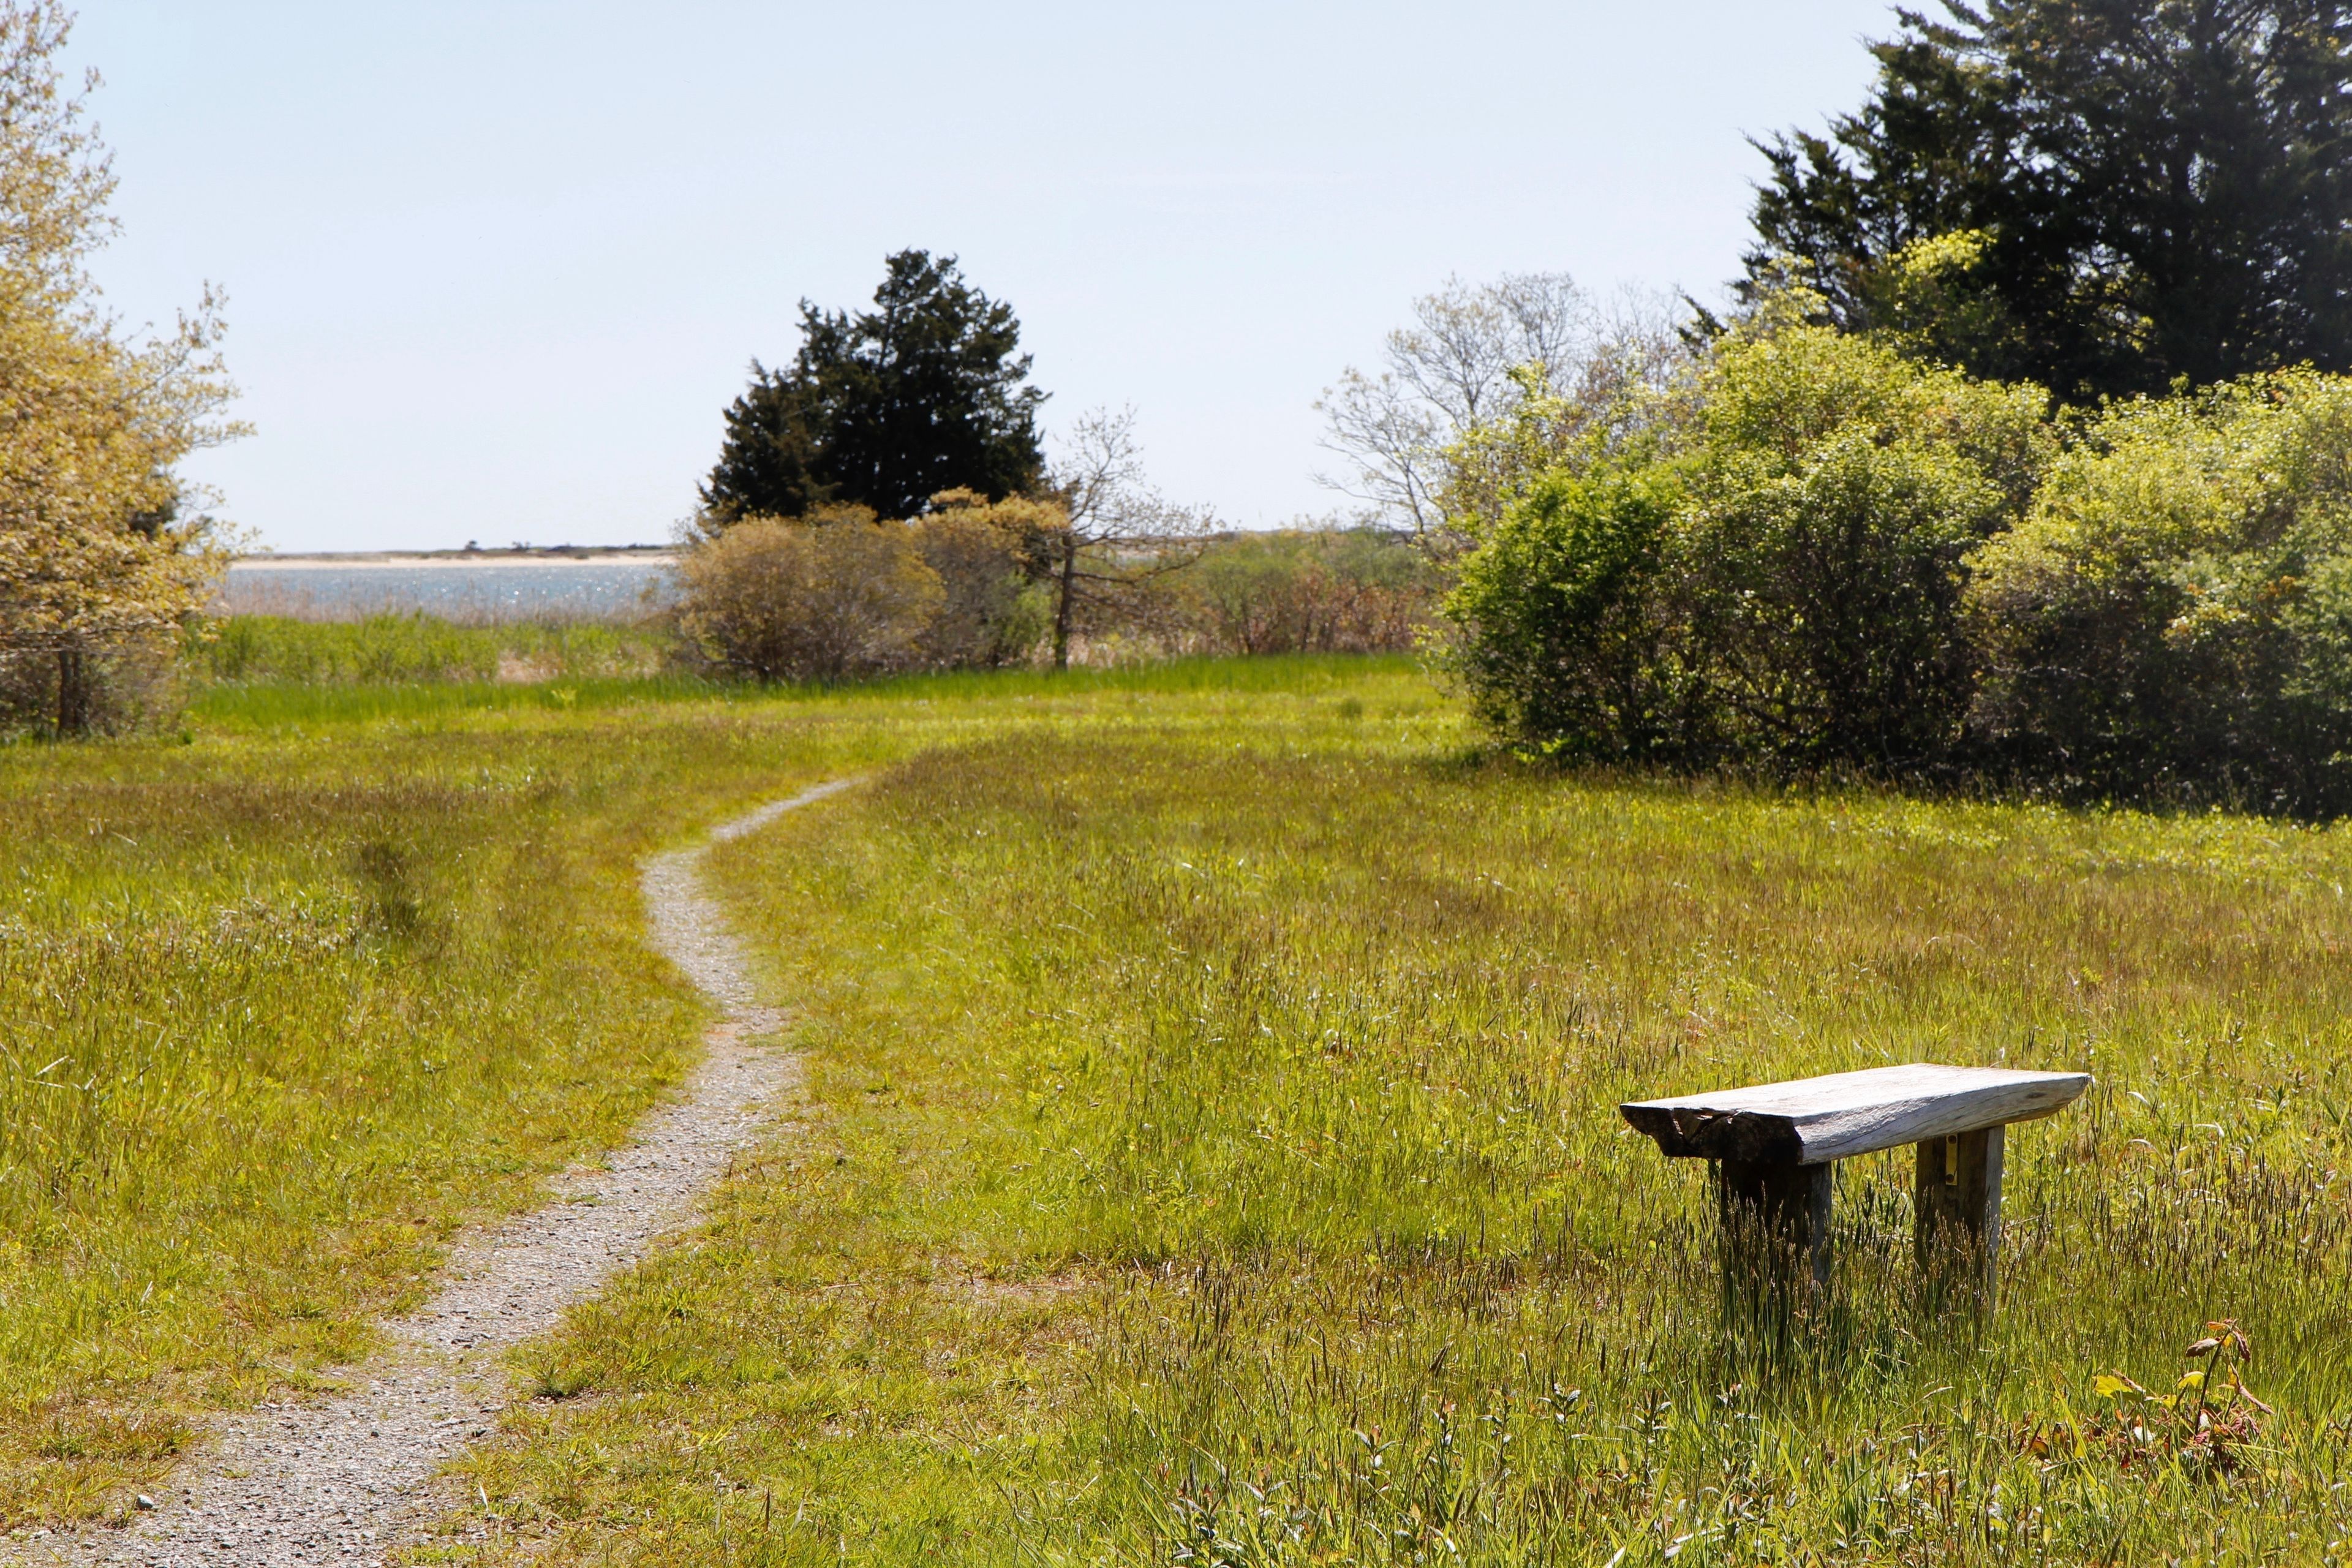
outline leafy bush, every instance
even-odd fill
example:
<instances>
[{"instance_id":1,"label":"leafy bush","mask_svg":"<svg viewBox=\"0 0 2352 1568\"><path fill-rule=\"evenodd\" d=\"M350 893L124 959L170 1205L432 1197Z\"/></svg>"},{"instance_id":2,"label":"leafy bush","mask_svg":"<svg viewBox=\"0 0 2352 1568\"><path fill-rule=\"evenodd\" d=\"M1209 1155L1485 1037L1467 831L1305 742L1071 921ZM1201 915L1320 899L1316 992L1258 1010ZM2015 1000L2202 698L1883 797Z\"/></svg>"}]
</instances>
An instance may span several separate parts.
<instances>
[{"instance_id":1,"label":"leafy bush","mask_svg":"<svg viewBox=\"0 0 2352 1568\"><path fill-rule=\"evenodd\" d=\"M1674 542L1683 569L1668 580L1673 619L1685 626L1713 716L1734 755L1805 765L1838 763L1905 772L1938 760L1958 738L1970 696L1969 658L1959 622L1963 556L2017 516L2041 464L2046 395L1928 368L1866 340L1801 326L1731 341L1700 374L1686 503Z\"/></svg>"},{"instance_id":2,"label":"leafy bush","mask_svg":"<svg viewBox=\"0 0 2352 1568\"><path fill-rule=\"evenodd\" d=\"M1500 731L1564 757L1600 760L1671 758L1695 751L1692 687L1660 611L1660 547L1680 498L1673 474L1609 471L1591 476L1559 469L1542 478L1510 508L1486 544L1465 560L1460 582L1444 609L1467 633L1454 648L1454 666L1482 718Z\"/></svg>"},{"instance_id":3,"label":"leafy bush","mask_svg":"<svg viewBox=\"0 0 2352 1568\"><path fill-rule=\"evenodd\" d=\"M1185 617L1201 641L1219 651L1237 654L1391 652L1411 650L1425 621L1433 595L1432 572L1423 556L1402 536L1374 530L1294 531L1232 535L1211 542L1180 578L1176 591L1185 601Z\"/></svg>"},{"instance_id":4,"label":"leafy bush","mask_svg":"<svg viewBox=\"0 0 2352 1568\"><path fill-rule=\"evenodd\" d=\"M699 658L723 669L761 679L831 679L877 673L919 663L921 643L947 597L940 574L925 562L915 531L903 523L873 521L869 513L812 525L763 518L742 521L696 546L681 561L680 630L687 646Z\"/></svg>"},{"instance_id":5,"label":"leafy bush","mask_svg":"<svg viewBox=\"0 0 2352 1568\"><path fill-rule=\"evenodd\" d=\"M1550 753L1597 759L1916 769L1941 759L1958 737L1973 689L1961 620L1964 557L2021 509L2048 447L2039 390L1981 383L1913 362L1866 340L1776 320L1729 337L1650 420L1651 437L1590 464L1563 463L1520 490L1469 562L1445 611L1463 631L1454 663L1480 711L1514 739Z\"/></svg>"},{"instance_id":6,"label":"leafy bush","mask_svg":"<svg viewBox=\"0 0 2352 1568\"><path fill-rule=\"evenodd\" d=\"M1045 538L1067 525L1066 513L1054 503L1018 496L992 503L974 491L959 489L934 498L934 510L910 527L922 559L941 581L942 598L919 646L923 663L939 668L994 667L1027 661L1051 632L1051 605L1039 579L1045 566Z\"/></svg>"},{"instance_id":7,"label":"leafy bush","mask_svg":"<svg viewBox=\"0 0 2352 1568\"><path fill-rule=\"evenodd\" d=\"M2114 407L2054 466L2025 521L1979 552L1969 593L1972 627L1985 668L1976 725L2002 767L2073 793L2224 798L2302 811L2340 811L2352 800L2352 381L2304 370L2246 379L2191 398L2137 401Z\"/></svg>"}]
</instances>

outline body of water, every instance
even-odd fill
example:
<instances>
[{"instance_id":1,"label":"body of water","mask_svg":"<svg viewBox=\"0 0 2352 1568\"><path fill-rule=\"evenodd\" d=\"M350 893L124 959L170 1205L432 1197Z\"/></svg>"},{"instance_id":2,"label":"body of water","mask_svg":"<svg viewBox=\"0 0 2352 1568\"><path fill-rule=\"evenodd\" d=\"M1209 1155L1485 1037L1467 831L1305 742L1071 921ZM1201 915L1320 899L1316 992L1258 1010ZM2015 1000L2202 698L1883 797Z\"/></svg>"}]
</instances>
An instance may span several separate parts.
<instances>
[{"instance_id":1,"label":"body of water","mask_svg":"<svg viewBox=\"0 0 2352 1568\"><path fill-rule=\"evenodd\" d=\"M665 554L578 559L514 557L337 560L245 559L231 565L220 596L220 607L230 613L283 615L314 620L348 620L383 613L421 612L458 621L507 621L548 618L628 620L663 603L671 581L671 559Z\"/></svg>"}]
</instances>

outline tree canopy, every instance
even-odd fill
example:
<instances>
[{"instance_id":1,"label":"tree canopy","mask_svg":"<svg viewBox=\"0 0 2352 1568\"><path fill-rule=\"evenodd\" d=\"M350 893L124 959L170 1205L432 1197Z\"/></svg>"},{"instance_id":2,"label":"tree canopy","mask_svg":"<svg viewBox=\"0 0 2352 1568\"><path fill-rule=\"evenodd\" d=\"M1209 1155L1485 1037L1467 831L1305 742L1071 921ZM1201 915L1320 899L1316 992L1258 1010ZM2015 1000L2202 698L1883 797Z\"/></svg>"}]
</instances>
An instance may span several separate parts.
<instances>
[{"instance_id":1,"label":"tree canopy","mask_svg":"<svg viewBox=\"0 0 2352 1568\"><path fill-rule=\"evenodd\" d=\"M1752 212L1759 242L1747 259L1751 291L1793 263L1841 327L1894 332L1925 353L1983 375L2035 380L2071 402L2164 389L2180 377L2200 385L2294 363L2352 369L2352 6L2318 0L1988 0L1979 9L1952 1L1946 22L1902 10L1899 36L1872 46L1879 73L1868 102L1820 134L1796 132L1759 144L1772 166Z\"/></svg>"},{"instance_id":2,"label":"tree canopy","mask_svg":"<svg viewBox=\"0 0 2352 1568\"><path fill-rule=\"evenodd\" d=\"M727 409L722 451L701 492L708 517L719 526L753 515L797 517L827 504L860 504L888 519L916 516L940 492L964 489L997 500L1034 488L1044 470L1035 415L1046 394L1026 384L1032 356L1018 353L1020 325L1012 308L964 281L956 258L908 248L891 256L869 312L826 311L802 300L802 342L790 368L770 369L754 361L751 386Z\"/></svg>"},{"instance_id":3,"label":"tree canopy","mask_svg":"<svg viewBox=\"0 0 2352 1568\"><path fill-rule=\"evenodd\" d=\"M57 728L70 731L89 722L88 659L130 639L175 627L207 592L220 555L213 521L174 470L189 451L240 432L218 416L233 393L217 360L214 295L165 337L128 340L100 308L86 262L113 228L106 205L114 186L104 149L85 125L83 100L62 87L55 60L68 34L71 16L54 0L0 0L0 653L55 659Z\"/></svg>"}]
</instances>

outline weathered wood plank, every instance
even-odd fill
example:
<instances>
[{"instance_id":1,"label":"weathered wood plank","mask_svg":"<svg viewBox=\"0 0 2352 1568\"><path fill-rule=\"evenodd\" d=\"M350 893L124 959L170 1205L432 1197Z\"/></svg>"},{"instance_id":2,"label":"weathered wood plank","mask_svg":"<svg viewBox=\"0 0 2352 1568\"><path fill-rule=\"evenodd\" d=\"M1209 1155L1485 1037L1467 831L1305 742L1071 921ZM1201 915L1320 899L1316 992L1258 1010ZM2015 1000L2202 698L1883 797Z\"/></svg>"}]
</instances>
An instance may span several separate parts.
<instances>
[{"instance_id":1,"label":"weathered wood plank","mask_svg":"<svg viewBox=\"0 0 2352 1568\"><path fill-rule=\"evenodd\" d=\"M1631 1126L1655 1140L1665 1155L1809 1165L2052 1114L2079 1096L2091 1081L2089 1075L1917 1064L1862 1070L1693 1096L1625 1103L1619 1109Z\"/></svg>"}]
</instances>

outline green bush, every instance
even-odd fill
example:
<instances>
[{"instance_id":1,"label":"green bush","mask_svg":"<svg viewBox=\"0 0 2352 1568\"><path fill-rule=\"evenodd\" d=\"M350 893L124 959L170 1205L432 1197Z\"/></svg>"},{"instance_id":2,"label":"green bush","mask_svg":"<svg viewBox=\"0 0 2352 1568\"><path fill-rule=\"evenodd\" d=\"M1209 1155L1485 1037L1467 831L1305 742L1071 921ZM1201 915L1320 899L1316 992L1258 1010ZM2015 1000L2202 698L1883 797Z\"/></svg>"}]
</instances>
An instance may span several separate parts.
<instances>
[{"instance_id":1,"label":"green bush","mask_svg":"<svg viewBox=\"0 0 2352 1568\"><path fill-rule=\"evenodd\" d=\"M1560 469L1546 476L1509 509L1486 545L1469 556L1445 611L1469 631L1454 650L1454 664L1483 719L1495 729L1563 756L1589 760L1670 759L1694 752L1703 715L1692 711L1693 686L1659 612L1660 547L1680 498L1672 473L1580 475Z\"/></svg>"},{"instance_id":2,"label":"green bush","mask_svg":"<svg viewBox=\"0 0 2352 1568\"><path fill-rule=\"evenodd\" d=\"M1190 626L1197 640L1220 652L1238 654L1400 652L1412 648L1434 595L1431 567L1406 539L1376 529L1297 529L1230 535L1212 542L1176 580L1179 618Z\"/></svg>"},{"instance_id":3,"label":"green bush","mask_svg":"<svg viewBox=\"0 0 2352 1568\"><path fill-rule=\"evenodd\" d=\"M2352 380L2303 370L2244 380L2197 395L2116 405L2053 468L2026 520L1978 553L1969 595L1972 632L1984 670L1975 724L1989 752L2010 773L2075 794L2229 800L2300 812L2344 810L2352 795Z\"/></svg>"},{"instance_id":4,"label":"green bush","mask_svg":"<svg viewBox=\"0 0 2352 1568\"><path fill-rule=\"evenodd\" d=\"M1655 443L1594 466L1557 468L1517 495L1466 566L1445 611L1463 631L1454 664L1482 713L1516 741L1549 753L1595 759L1913 771L1945 760L1960 735L1973 689L1962 620L1963 560L2018 514L2048 449L2040 391L1980 383L1912 361L1870 341L1801 325L1765 321L1718 344L1655 423Z\"/></svg>"}]
</instances>

